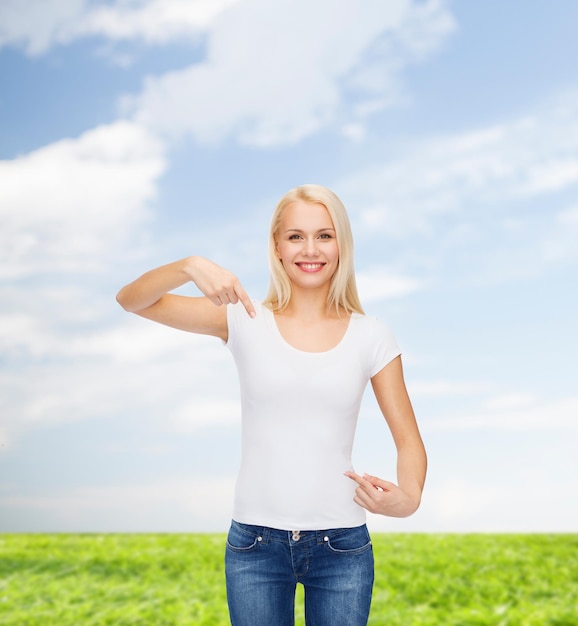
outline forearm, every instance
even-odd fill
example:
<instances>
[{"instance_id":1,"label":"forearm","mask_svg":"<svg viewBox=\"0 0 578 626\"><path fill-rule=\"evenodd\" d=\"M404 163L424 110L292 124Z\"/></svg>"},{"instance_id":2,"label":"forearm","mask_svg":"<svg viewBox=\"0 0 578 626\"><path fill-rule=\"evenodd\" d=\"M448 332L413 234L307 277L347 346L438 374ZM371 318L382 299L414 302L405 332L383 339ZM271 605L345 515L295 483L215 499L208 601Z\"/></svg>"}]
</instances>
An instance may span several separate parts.
<instances>
[{"instance_id":1,"label":"forearm","mask_svg":"<svg viewBox=\"0 0 578 626\"><path fill-rule=\"evenodd\" d=\"M149 271L124 287L118 292L116 299L123 308L130 312L137 312L145 309L156 303L162 296L171 291L194 279L194 268L196 261L196 257L188 257Z\"/></svg>"},{"instance_id":2,"label":"forearm","mask_svg":"<svg viewBox=\"0 0 578 626\"><path fill-rule=\"evenodd\" d=\"M408 442L399 447L397 461L397 479L399 487L413 499L416 503L416 510L419 505L425 481L427 466L427 459L425 449L422 441L419 437L414 441Z\"/></svg>"}]
</instances>

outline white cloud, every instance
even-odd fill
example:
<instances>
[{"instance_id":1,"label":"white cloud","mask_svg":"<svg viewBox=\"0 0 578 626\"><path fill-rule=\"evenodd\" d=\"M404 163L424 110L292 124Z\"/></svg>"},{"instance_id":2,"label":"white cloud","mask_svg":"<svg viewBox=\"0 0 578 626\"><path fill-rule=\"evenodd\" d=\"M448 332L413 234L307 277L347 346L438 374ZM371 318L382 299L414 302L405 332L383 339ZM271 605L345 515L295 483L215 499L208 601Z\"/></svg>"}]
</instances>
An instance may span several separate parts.
<instances>
[{"instance_id":1,"label":"white cloud","mask_svg":"<svg viewBox=\"0 0 578 626\"><path fill-rule=\"evenodd\" d=\"M30 274L57 271L79 272L100 266L108 249L120 249L127 235L146 218L150 204L156 196L157 182L166 165L162 145L144 129L132 123L122 121L88 131L76 139L64 139L13 160L0 162L0 275L6 278L24 277Z\"/></svg>"},{"instance_id":2,"label":"white cloud","mask_svg":"<svg viewBox=\"0 0 578 626\"><path fill-rule=\"evenodd\" d=\"M575 155L578 151L578 93L566 93L561 105L558 98L531 116L461 134L436 137L402 148L395 160L378 163L353 174L340 183L341 192L355 199L355 204L360 207L359 227L363 232L397 238L404 238L422 233L430 237L444 217L451 215L459 225L463 219L474 225L472 235L495 215L519 217L520 207L530 199L565 190L578 184L578 162Z\"/></svg>"},{"instance_id":3,"label":"white cloud","mask_svg":"<svg viewBox=\"0 0 578 626\"><path fill-rule=\"evenodd\" d=\"M486 409L499 411L517 409L531 406L536 404L537 400L533 394L521 392L514 392L490 397L485 404Z\"/></svg>"},{"instance_id":4,"label":"white cloud","mask_svg":"<svg viewBox=\"0 0 578 626\"><path fill-rule=\"evenodd\" d=\"M433 493L429 493L429 499L432 504L430 511L435 520L445 526L450 525L460 525L474 521L486 512L495 499L495 492L489 485L483 487L473 484L469 484L466 480L455 478L448 480L437 488L433 487Z\"/></svg>"},{"instance_id":5,"label":"white cloud","mask_svg":"<svg viewBox=\"0 0 578 626\"><path fill-rule=\"evenodd\" d=\"M181 475L172 479L145 483L90 486L64 489L53 488L27 495L15 493L13 489L5 488L0 491L0 508L6 518L18 518L18 522L9 530L21 532L55 531L64 532L147 532L226 531L230 520L233 499L234 477L191 476L185 477Z\"/></svg>"},{"instance_id":6,"label":"white cloud","mask_svg":"<svg viewBox=\"0 0 578 626\"><path fill-rule=\"evenodd\" d=\"M517 395L500 396L487 402L485 410L473 413L466 413L457 416L428 420L423 427L428 430L454 431L473 430L519 431L550 430L578 430L578 397L570 397L548 403L541 403L526 394Z\"/></svg>"},{"instance_id":7,"label":"white cloud","mask_svg":"<svg viewBox=\"0 0 578 626\"><path fill-rule=\"evenodd\" d=\"M578 159L568 155L569 156L555 158L547 162L539 163L528 168L527 175L527 180L521 185L520 189L521 193L531 195L539 193L559 190L576 183L578 180Z\"/></svg>"},{"instance_id":8,"label":"white cloud","mask_svg":"<svg viewBox=\"0 0 578 626\"><path fill-rule=\"evenodd\" d=\"M62 32L68 30L70 26L82 18L83 13L86 9L86 0L27 0L25 7L20 0L4 0L0 5L0 46L12 45L23 46L29 54L38 54L45 51L53 44L61 41L63 37Z\"/></svg>"},{"instance_id":9,"label":"white cloud","mask_svg":"<svg viewBox=\"0 0 578 626\"><path fill-rule=\"evenodd\" d=\"M101 327L93 322L87 330L82 323L77 329L72 328L66 315L60 317L54 303L45 304L50 301L45 289L40 289L35 293L44 304L42 309L46 315L41 316L28 313L16 313L0 315L0 351L6 356L15 357L24 355L39 360L49 357L56 359L93 359L103 358L119 364L154 362L160 359L171 359L183 354L185 345L188 350L194 350L208 360L217 339L207 336L185 333L143 320L132 319L118 307L118 317L123 316L122 320L112 327ZM84 291L84 297L77 300L79 291L63 305L82 316L83 309L90 306L90 299L98 298L99 294ZM114 294L109 293L110 306L116 306L113 302Z\"/></svg>"},{"instance_id":10,"label":"white cloud","mask_svg":"<svg viewBox=\"0 0 578 626\"><path fill-rule=\"evenodd\" d=\"M463 463L457 472L455 466L447 466L441 458L432 457L420 508L412 517L400 519L369 515L368 527L375 532L576 532L578 525L578 511L574 499L566 497L568 493L574 493L577 486L575 456L564 446L564 451L555 458L537 451L520 455L518 450L513 450L506 460L494 457L488 452L480 459L472 450L471 461ZM539 493L540 505L535 504Z\"/></svg>"},{"instance_id":11,"label":"white cloud","mask_svg":"<svg viewBox=\"0 0 578 626\"><path fill-rule=\"evenodd\" d=\"M240 403L236 401L228 401L214 398L206 398L194 397L177 407L167 418L167 427L178 432L194 433L206 427L220 427L240 424Z\"/></svg>"},{"instance_id":12,"label":"white cloud","mask_svg":"<svg viewBox=\"0 0 578 626\"><path fill-rule=\"evenodd\" d=\"M344 136L353 141L358 142L362 141L366 135L366 129L362 124L358 123L350 123L344 125L341 131Z\"/></svg>"},{"instance_id":13,"label":"white cloud","mask_svg":"<svg viewBox=\"0 0 578 626\"><path fill-rule=\"evenodd\" d=\"M141 38L150 43L162 43L192 35L208 28L219 15L240 0L168 0L126 1L110 5L100 5L88 11L76 28L75 36L99 34L114 40Z\"/></svg>"},{"instance_id":14,"label":"white cloud","mask_svg":"<svg viewBox=\"0 0 578 626\"><path fill-rule=\"evenodd\" d=\"M488 382L461 382L442 380L432 380L430 381L415 381L411 383L411 395L428 397L443 396L449 397L456 396L464 396L484 394L493 389L494 385Z\"/></svg>"},{"instance_id":15,"label":"white cloud","mask_svg":"<svg viewBox=\"0 0 578 626\"><path fill-rule=\"evenodd\" d=\"M136 119L171 136L188 133L200 141L219 141L231 135L246 144L260 146L294 143L333 124L355 139L363 136L365 117L404 99L399 73L410 63L418 62L437 48L456 27L444 0L395 0L385 3L375 0L354 4L346 0L283 0L273 3L264 0L126 0L109 3L80 0L32 0L24 9L14 0L0 4L0 45L22 45L29 54L41 54L56 44L65 44L80 38L99 36L107 42L140 38L150 44L195 38L200 32L207 35L207 58L201 63L148 80L142 94L122 99L126 110L136 115ZM131 54L113 52L125 64Z\"/></svg>"},{"instance_id":16,"label":"white cloud","mask_svg":"<svg viewBox=\"0 0 578 626\"><path fill-rule=\"evenodd\" d=\"M557 219L558 223L566 227L578 227L578 207L574 207L574 208L563 211L558 214Z\"/></svg>"},{"instance_id":17,"label":"white cloud","mask_svg":"<svg viewBox=\"0 0 578 626\"><path fill-rule=\"evenodd\" d=\"M540 253L540 258L549 263L563 263L567 261L575 261L578 257L578 208L563 210L555 214L552 228L546 232L539 249Z\"/></svg>"},{"instance_id":18,"label":"white cloud","mask_svg":"<svg viewBox=\"0 0 578 626\"><path fill-rule=\"evenodd\" d=\"M414 278L406 276L401 276L387 267L372 267L356 273L356 279L360 296L361 302L371 302L384 299L404 297L422 288L421 282Z\"/></svg>"},{"instance_id":19,"label":"white cloud","mask_svg":"<svg viewBox=\"0 0 578 626\"><path fill-rule=\"evenodd\" d=\"M50 354L62 354L68 357L106 357L117 363L154 363L162 359L171 360L185 356L187 352L192 351L207 364L212 364L222 353L219 340L213 337L183 332L143 320L128 319L111 328L95 329L90 333L83 333L74 338L68 338L67 345L59 350L56 346L51 346Z\"/></svg>"},{"instance_id":20,"label":"white cloud","mask_svg":"<svg viewBox=\"0 0 578 626\"><path fill-rule=\"evenodd\" d=\"M564 495L576 488L575 481L571 478L558 482L549 479L518 481L503 480L501 484L493 484L489 481L480 485L474 478L437 477L432 484L427 484L420 509L415 515L407 519L393 520L372 516L367 525L374 531L403 532L413 531L432 532L518 532L522 529L526 532L575 532L578 521L574 504ZM541 494L541 506L535 506L536 492Z\"/></svg>"},{"instance_id":21,"label":"white cloud","mask_svg":"<svg viewBox=\"0 0 578 626\"><path fill-rule=\"evenodd\" d=\"M266 0L245 0L222 14L207 38L207 61L157 78L149 78L142 94L125 102L127 109L134 109L137 120L171 135L189 133L199 141L219 141L232 134L242 143L260 146L294 143L346 117L345 125L359 122L354 113L343 113L345 100L353 94L359 118L365 115L364 110L381 109L399 97L399 69L438 46L454 28L453 20L442 2L433 0L423 3L400 0L384 3L374 0L356 4L343 0L287 0L271 3Z\"/></svg>"},{"instance_id":22,"label":"white cloud","mask_svg":"<svg viewBox=\"0 0 578 626\"><path fill-rule=\"evenodd\" d=\"M30 429L97 418L105 419L131 413L149 416L160 430L187 431L204 419L223 422L223 406L234 412L237 387L234 366L227 351L217 339L181 332L148 322L137 320L108 329L95 328L75 332L52 323L44 325L38 320L19 321L16 317L1 338L1 346L12 363L11 371L5 370L0 378L0 396L2 400L2 432L7 440L15 440ZM202 407L198 403L199 396L209 399ZM10 342L10 331L14 332L14 340ZM230 391L223 394L223 387Z\"/></svg>"},{"instance_id":23,"label":"white cloud","mask_svg":"<svg viewBox=\"0 0 578 626\"><path fill-rule=\"evenodd\" d=\"M54 45L70 43L76 39L98 35L111 41L141 39L149 43L165 43L170 40L194 37L208 28L218 15L239 0L118 0L112 3L94 2L87 0L27 0L25 5L19 0L4 0L0 5L0 46L22 46L29 55L37 55L45 52Z\"/></svg>"},{"instance_id":24,"label":"white cloud","mask_svg":"<svg viewBox=\"0 0 578 626\"><path fill-rule=\"evenodd\" d=\"M35 346L34 340L40 333L37 327L37 320L30 315L4 314L0 316L0 351L6 356L16 354L23 349L25 350L27 346Z\"/></svg>"}]
</instances>

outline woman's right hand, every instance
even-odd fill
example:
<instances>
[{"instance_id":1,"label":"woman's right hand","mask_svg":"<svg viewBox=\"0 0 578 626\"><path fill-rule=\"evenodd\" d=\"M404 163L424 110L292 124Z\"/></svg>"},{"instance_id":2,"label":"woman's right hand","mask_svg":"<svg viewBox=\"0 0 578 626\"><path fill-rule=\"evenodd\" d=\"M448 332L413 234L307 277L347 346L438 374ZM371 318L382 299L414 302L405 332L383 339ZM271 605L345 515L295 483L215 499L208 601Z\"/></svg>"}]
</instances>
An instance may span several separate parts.
<instances>
[{"instance_id":1,"label":"woman's right hand","mask_svg":"<svg viewBox=\"0 0 578 626\"><path fill-rule=\"evenodd\" d=\"M192 280L201 292L216 306L231 304L237 304L240 300L250 317L255 317L255 311L251 300L238 279L234 274L206 258L202 257L189 257L187 265L187 270Z\"/></svg>"}]
</instances>

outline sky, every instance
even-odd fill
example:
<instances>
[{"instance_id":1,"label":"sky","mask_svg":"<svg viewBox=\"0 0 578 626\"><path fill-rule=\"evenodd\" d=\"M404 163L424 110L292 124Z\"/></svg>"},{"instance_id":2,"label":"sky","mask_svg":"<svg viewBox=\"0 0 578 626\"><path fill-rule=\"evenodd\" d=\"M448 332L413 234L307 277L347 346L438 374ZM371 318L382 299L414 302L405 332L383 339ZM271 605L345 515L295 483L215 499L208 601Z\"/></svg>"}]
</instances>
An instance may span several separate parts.
<instances>
[{"instance_id":1,"label":"sky","mask_svg":"<svg viewBox=\"0 0 578 626\"><path fill-rule=\"evenodd\" d=\"M32 0L0 0L0 532L225 532L230 521L234 483L240 456L239 387L231 355L218 339L175 331L124 312L114 299L119 288L151 268L194 254L205 256L234 272L252 298L263 299L268 285L267 240L270 216L278 199L293 186L315 182L335 190L348 209L355 240L355 265L364 309L390 325L402 350L406 382L428 453L429 471L421 509L404 520L367 515L374 532L578 532L578 37L578 4L573 1L317 0ZM395 447L369 387L362 404L354 453L355 469L395 481ZM178 292L199 295L193 283Z\"/></svg>"}]
</instances>

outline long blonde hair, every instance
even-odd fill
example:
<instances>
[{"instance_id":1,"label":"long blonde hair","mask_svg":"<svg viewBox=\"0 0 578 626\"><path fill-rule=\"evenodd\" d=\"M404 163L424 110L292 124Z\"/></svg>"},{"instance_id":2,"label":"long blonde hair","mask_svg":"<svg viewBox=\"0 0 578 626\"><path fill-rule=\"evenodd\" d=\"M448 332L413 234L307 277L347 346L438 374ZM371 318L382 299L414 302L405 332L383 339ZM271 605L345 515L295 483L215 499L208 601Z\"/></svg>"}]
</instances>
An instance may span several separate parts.
<instances>
[{"instance_id":1,"label":"long blonde hair","mask_svg":"<svg viewBox=\"0 0 578 626\"><path fill-rule=\"evenodd\" d=\"M269 259L270 275L269 288L264 303L274 311L281 311L286 308L291 298L291 283L276 252L276 242L283 210L290 204L297 201L322 204L327 210L334 225L339 254L338 266L331 280L328 297L328 307L334 306L338 313L341 307L348 313L355 312L364 314L359 298L355 279L353 257L353 238L349 219L344 205L335 193L321 185L307 184L295 188L286 193L277 204L271 220L269 240Z\"/></svg>"}]
</instances>

